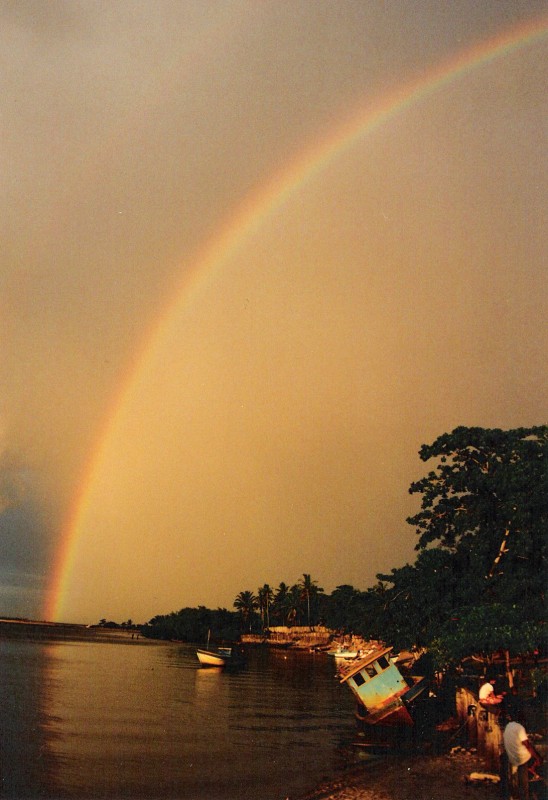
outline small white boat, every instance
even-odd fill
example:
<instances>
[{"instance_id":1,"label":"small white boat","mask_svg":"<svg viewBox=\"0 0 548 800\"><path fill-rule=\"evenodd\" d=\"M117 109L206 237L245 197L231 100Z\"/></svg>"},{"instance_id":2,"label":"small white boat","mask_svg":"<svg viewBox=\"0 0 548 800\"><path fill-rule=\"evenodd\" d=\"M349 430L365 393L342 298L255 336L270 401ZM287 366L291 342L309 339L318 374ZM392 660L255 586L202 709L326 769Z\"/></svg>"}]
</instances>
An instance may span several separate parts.
<instances>
[{"instance_id":1,"label":"small white boat","mask_svg":"<svg viewBox=\"0 0 548 800\"><path fill-rule=\"evenodd\" d=\"M215 649L197 649L197 655L198 659L203 666L223 667L231 660L231 648L217 648Z\"/></svg>"},{"instance_id":2,"label":"small white boat","mask_svg":"<svg viewBox=\"0 0 548 800\"><path fill-rule=\"evenodd\" d=\"M340 647L336 649L330 651L329 650L327 654L337 659L344 660L353 660L357 658L359 654L359 650L349 649L345 647Z\"/></svg>"},{"instance_id":3,"label":"small white boat","mask_svg":"<svg viewBox=\"0 0 548 800\"><path fill-rule=\"evenodd\" d=\"M208 667L223 667L228 664L235 666L241 664L243 659L240 651L238 647L217 646L210 646L210 631L208 631L207 642L205 648L198 648L196 652L201 665Z\"/></svg>"}]
</instances>

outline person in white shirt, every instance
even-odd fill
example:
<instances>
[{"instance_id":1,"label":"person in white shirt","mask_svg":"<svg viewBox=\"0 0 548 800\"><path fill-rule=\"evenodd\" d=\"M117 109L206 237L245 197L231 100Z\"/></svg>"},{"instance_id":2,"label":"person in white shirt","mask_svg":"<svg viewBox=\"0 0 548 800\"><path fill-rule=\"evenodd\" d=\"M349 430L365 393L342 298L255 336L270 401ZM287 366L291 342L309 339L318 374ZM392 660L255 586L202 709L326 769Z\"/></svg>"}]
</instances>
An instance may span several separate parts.
<instances>
[{"instance_id":1,"label":"person in white shirt","mask_svg":"<svg viewBox=\"0 0 548 800\"><path fill-rule=\"evenodd\" d=\"M495 689L494 685L495 681L488 681L480 688L479 695L479 700L486 700L490 695L495 693Z\"/></svg>"},{"instance_id":2,"label":"person in white shirt","mask_svg":"<svg viewBox=\"0 0 548 800\"><path fill-rule=\"evenodd\" d=\"M498 704L504 699L504 694L495 694L495 678L492 679L487 679L485 683L480 687L478 696L480 704L485 706Z\"/></svg>"},{"instance_id":3,"label":"person in white shirt","mask_svg":"<svg viewBox=\"0 0 548 800\"><path fill-rule=\"evenodd\" d=\"M494 695L494 686L495 680L489 680L482 685L479 690L479 699L480 701L488 699L492 695Z\"/></svg>"},{"instance_id":4,"label":"person in white shirt","mask_svg":"<svg viewBox=\"0 0 548 800\"><path fill-rule=\"evenodd\" d=\"M506 724L503 735L504 747L513 776L517 774L517 783L519 800L529 800L529 767L535 768L541 763L541 759L537 751L530 742L524 726L516 718Z\"/></svg>"}]
</instances>

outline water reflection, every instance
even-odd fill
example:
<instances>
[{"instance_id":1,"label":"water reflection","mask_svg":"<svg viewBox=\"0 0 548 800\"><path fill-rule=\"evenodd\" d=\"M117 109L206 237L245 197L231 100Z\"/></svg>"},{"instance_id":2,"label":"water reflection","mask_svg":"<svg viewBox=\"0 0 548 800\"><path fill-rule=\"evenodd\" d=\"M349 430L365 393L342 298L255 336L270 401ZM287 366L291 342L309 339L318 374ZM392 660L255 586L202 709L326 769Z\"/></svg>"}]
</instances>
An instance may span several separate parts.
<instances>
[{"instance_id":1,"label":"water reflection","mask_svg":"<svg viewBox=\"0 0 548 800\"><path fill-rule=\"evenodd\" d=\"M55 721L49 713L49 700L47 696L52 655L49 647L37 642L13 640L0 640L0 659L2 679L0 683L0 701L2 712L0 716L0 771L2 796L9 798L22 798L45 797L50 793L50 788L56 784L57 763L51 747Z\"/></svg>"},{"instance_id":2,"label":"water reflection","mask_svg":"<svg viewBox=\"0 0 548 800\"><path fill-rule=\"evenodd\" d=\"M233 671L199 667L193 648L178 645L80 642L61 642L49 644L8 642L2 654L2 669L10 678L2 684L3 702L8 711L3 720L2 761L11 765L5 783L7 797L128 798L230 798L234 800L276 800L297 794L313 785L320 776L332 774L340 740L354 733L350 694L341 690L327 661L294 654L286 658L253 650L244 669Z\"/></svg>"}]
</instances>

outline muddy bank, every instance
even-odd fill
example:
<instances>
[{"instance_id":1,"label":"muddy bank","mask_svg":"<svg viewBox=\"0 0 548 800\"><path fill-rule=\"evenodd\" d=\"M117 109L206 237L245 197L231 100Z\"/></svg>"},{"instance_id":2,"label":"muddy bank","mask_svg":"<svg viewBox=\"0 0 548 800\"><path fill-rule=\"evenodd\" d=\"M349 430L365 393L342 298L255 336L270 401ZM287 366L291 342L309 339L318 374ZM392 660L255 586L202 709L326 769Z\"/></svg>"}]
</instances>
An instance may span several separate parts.
<instances>
[{"instance_id":1,"label":"muddy bank","mask_svg":"<svg viewBox=\"0 0 548 800\"><path fill-rule=\"evenodd\" d=\"M465 800L470 797L479 800L495 800L500 797L500 785L476 782L470 783L466 779L472 772L484 773L485 771L479 758L468 753L459 753L454 755L408 757L404 758L391 757L373 765L366 764L346 770L338 781L318 785L314 790L302 796L297 800Z\"/></svg>"}]
</instances>

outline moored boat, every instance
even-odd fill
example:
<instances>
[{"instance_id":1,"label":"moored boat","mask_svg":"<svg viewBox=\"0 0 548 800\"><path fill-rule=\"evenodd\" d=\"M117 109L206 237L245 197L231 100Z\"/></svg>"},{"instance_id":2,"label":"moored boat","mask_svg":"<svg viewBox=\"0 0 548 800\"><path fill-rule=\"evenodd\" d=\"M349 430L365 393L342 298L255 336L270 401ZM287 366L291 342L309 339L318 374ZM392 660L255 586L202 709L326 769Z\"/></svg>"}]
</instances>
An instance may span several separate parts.
<instances>
[{"instance_id":1,"label":"moored boat","mask_svg":"<svg viewBox=\"0 0 548 800\"><path fill-rule=\"evenodd\" d=\"M349 639L351 640L333 641L331 648L327 649L327 655L335 658L337 662L357 659L363 655L365 655L364 646L365 643L361 639L355 640L354 635Z\"/></svg>"},{"instance_id":2,"label":"moored boat","mask_svg":"<svg viewBox=\"0 0 548 800\"><path fill-rule=\"evenodd\" d=\"M234 655L232 647L222 646L217 646L211 647L210 642L211 632L208 630L207 642L205 648L198 648L196 652L198 659L203 666L210 667L224 667L225 665L233 660Z\"/></svg>"},{"instance_id":3,"label":"moored boat","mask_svg":"<svg viewBox=\"0 0 548 800\"><path fill-rule=\"evenodd\" d=\"M426 689L426 678L412 676L403 676L394 662L390 657L391 647L378 647L362 657L339 665L339 675L341 683L346 683L358 702L356 715L359 721L368 725L376 724L413 726L413 719L409 711L409 705Z\"/></svg>"},{"instance_id":4,"label":"moored boat","mask_svg":"<svg viewBox=\"0 0 548 800\"><path fill-rule=\"evenodd\" d=\"M213 649L196 649L198 659L203 666L223 667L231 660L232 654L231 648L220 647Z\"/></svg>"},{"instance_id":5,"label":"moored boat","mask_svg":"<svg viewBox=\"0 0 548 800\"><path fill-rule=\"evenodd\" d=\"M339 647L339 648L332 650L327 651L328 655L340 660L353 660L357 658L359 654L359 651L352 648Z\"/></svg>"}]
</instances>

